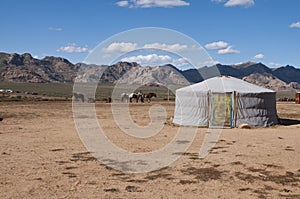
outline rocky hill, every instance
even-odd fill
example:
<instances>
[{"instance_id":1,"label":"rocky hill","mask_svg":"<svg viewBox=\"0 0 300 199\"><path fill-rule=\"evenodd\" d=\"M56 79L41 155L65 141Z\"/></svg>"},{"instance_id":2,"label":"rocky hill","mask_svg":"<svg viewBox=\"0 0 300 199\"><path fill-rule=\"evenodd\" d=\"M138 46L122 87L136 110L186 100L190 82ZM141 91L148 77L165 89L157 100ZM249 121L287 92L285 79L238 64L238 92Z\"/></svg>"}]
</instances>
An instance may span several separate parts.
<instances>
[{"instance_id":1,"label":"rocky hill","mask_svg":"<svg viewBox=\"0 0 300 199\"><path fill-rule=\"evenodd\" d=\"M224 75L236 77L258 85L278 91L281 90L295 91L300 89L300 70L292 66L288 66L272 69L261 63L248 62L236 65L224 65L218 64L213 66L196 69L191 69L182 71L171 65L159 66L152 67L146 66L141 66L137 63L119 62L110 66L104 66L88 65L80 63L74 64L63 58L58 57L48 56L42 59L36 59L27 53L21 55L14 53L15 54L0 53L0 81L11 82L34 82L38 83L53 82L74 82L76 77L82 81L96 81L101 83L106 82L114 83L145 84L166 84L185 85L202 81L205 79L219 75Z\"/></svg>"},{"instance_id":2,"label":"rocky hill","mask_svg":"<svg viewBox=\"0 0 300 199\"><path fill-rule=\"evenodd\" d=\"M137 67L133 68L125 74L118 81L118 83L124 83L128 84L129 83L143 85L143 84L152 85L156 84L167 85L189 85L190 83L181 73L181 71L177 70L175 66L169 65L165 65L163 66L159 66L151 67L147 66L143 67Z\"/></svg>"},{"instance_id":3,"label":"rocky hill","mask_svg":"<svg viewBox=\"0 0 300 199\"><path fill-rule=\"evenodd\" d=\"M300 84L295 82L293 82L287 83L277 78L270 74L253 73L243 78L243 80L269 89L279 91L291 91L300 90Z\"/></svg>"},{"instance_id":4,"label":"rocky hill","mask_svg":"<svg viewBox=\"0 0 300 199\"><path fill-rule=\"evenodd\" d=\"M77 67L64 58L60 58L56 57L48 56L41 60L33 58L30 54L26 53L21 55L15 53L13 54L0 53L0 81L15 82L36 82L40 83L49 82L72 82L76 76Z\"/></svg>"},{"instance_id":5,"label":"rocky hill","mask_svg":"<svg viewBox=\"0 0 300 199\"><path fill-rule=\"evenodd\" d=\"M219 64L209 67L204 67L197 70L195 69L190 69L182 72L187 79L192 82L199 82L203 80L214 76L218 73L222 75L230 76L242 79L251 83L267 88L277 91L293 91L300 90L300 69L291 66L287 66L274 69L269 68L263 64L259 63L247 62L247 63L236 65L223 65Z\"/></svg>"}]
</instances>

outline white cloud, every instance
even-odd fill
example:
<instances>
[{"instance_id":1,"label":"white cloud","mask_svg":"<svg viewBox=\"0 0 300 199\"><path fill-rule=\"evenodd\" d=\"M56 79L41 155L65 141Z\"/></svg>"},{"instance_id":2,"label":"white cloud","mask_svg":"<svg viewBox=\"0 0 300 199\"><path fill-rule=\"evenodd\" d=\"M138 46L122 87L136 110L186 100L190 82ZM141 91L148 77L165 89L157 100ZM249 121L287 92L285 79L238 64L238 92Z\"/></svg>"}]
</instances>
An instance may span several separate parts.
<instances>
[{"instance_id":1,"label":"white cloud","mask_svg":"<svg viewBox=\"0 0 300 199\"><path fill-rule=\"evenodd\" d=\"M199 64L199 66L211 66L221 63L218 61L212 60L208 60L204 62Z\"/></svg>"},{"instance_id":2,"label":"white cloud","mask_svg":"<svg viewBox=\"0 0 300 199\"><path fill-rule=\"evenodd\" d=\"M255 5L254 0L230 0L228 1L224 4L226 8L227 7L239 6L246 7L250 7L254 5L254 3Z\"/></svg>"},{"instance_id":3,"label":"white cloud","mask_svg":"<svg viewBox=\"0 0 300 199\"><path fill-rule=\"evenodd\" d=\"M168 55L149 54L147 55L140 55L128 57L123 58L121 61L132 62L136 62L140 64L140 65L155 66L169 64L171 64L178 67L184 66L189 64L188 59L186 58L181 58L175 59Z\"/></svg>"},{"instance_id":4,"label":"white cloud","mask_svg":"<svg viewBox=\"0 0 300 199\"><path fill-rule=\"evenodd\" d=\"M211 50L217 50L226 48L230 45L226 42L222 41L216 41L218 42L213 42L205 45L205 48Z\"/></svg>"},{"instance_id":5,"label":"white cloud","mask_svg":"<svg viewBox=\"0 0 300 199\"><path fill-rule=\"evenodd\" d=\"M40 58L36 55L32 58L37 59L38 59Z\"/></svg>"},{"instance_id":6,"label":"white cloud","mask_svg":"<svg viewBox=\"0 0 300 199\"><path fill-rule=\"evenodd\" d=\"M74 53L82 53L89 52L89 49L86 47L80 47L75 44L76 43L70 43L72 44L68 44L67 46L60 47L58 50L57 48L57 52L61 52Z\"/></svg>"},{"instance_id":7,"label":"white cloud","mask_svg":"<svg viewBox=\"0 0 300 199\"><path fill-rule=\"evenodd\" d=\"M292 28L300 28L300 22L296 22L292 23L289 27Z\"/></svg>"},{"instance_id":8,"label":"white cloud","mask_svg":"<svg viewBox=\"0 0 300 199\"><path fill-rule=\"evenodd\" d=\"M165 50L165 51L178 53L190 50L198 50L197 47L193 46L189 46L184 44L179 44L177 43L173 44L155 43L151 43L140 46L136 43L126 42L115 42L106 47L101 50L106 53L125 53L133 51L139 49L148 49L146 48L154 49Z\"/></svg>"},{"instance_id":9,"label":"white cloud","mask_svg":"<svg viewBox=\"0 0 300 199\"><path fill-rule=\"evenodd\" d=\"M241 6L242 7L250 7L254 5L255 4L254 0L211 0L214 2L221 3L225 3L224 6L227 7Z\"/></svg>"},{"instance_id":10,"label":"white cloud","mask_svg":"<svg viewBox=\"0 0 300 199\"><path fill-rule=\"evenodd\" d=\"M260 54L255 55L253 58L254 59L263 59L265 56L264 55L260 53Z\"/></svg>"},{"instance_id":11,"label":"white cloud","mask_svg":"<svg viewBox=\"0 0 300 199\"><path fill-rule=\"evenodd\" d=\"M278 63L271 62L267 64L270 66L277 67L283 66L282 65Z\"/></svg>"},{"instance_id":12,"label":"white cloud","mask_svg":"<svg viewBox=\"0 0 300 199\"><path fill-rule=\"evenodd\" d=\"M64 28L56 27L49 27L48 30L55 31L62 31L63 29Z\"/></svg>"},{"instance_id":13,"label":"white cloud","mask_svg":"<svg viewBox=\"0 0 300 199\"><path fill-rule=\"evenodd\" d=\"M132 62L136 62L142 65L157 65L171 63L173 61L171 57L167 55L160 55L154 54L150 54L148 55L140 55L128 57L123 58L122 61Z\"/></svg>"},{"instance_id":14,"label":"white cloud","mask_svg":"<svg viewBox=\"0 0 300 199\"><path fill-rule=\"evenodd\" d=\"M118 43L119 42L113 42L115 43L111 43L107 48L103 48L102 50L107 53L118 52L124 53L136 50L138 46L137 43L126 42L122 42Z\"/></svg>"},{"instance_id":15,"label":"white cloud","mask_svg":"<svg viewBox=\"0 0 300 199\"><path fill-rule=\"evenodd\" d=\"M119 6L123 7L138 8L143 8L160 7L165 7L165 8L181 6L188 6L191 4L183 0L130 0L128 1L118 1L116 4Z\"/></svg>"},{"instance_id":16,"label":"white cloud","mask_svg":"<svg viewBox=\"0 0 300 199\"><path fill-rule=\"evenodd\" d=\"M226 42L222 41L218 41L216 42L209 43L205 45L205 48L211 50L218 50L217 54L233 54L240 53L240 51L232 48L234 47L230 45Z\"/></svg>"},{"instance_id":17,"label":"white cloud","mask_svg":"<svg viewBox=\"0 0 300 199\"><path fill-rule=\"evenodd\" d=\"M227 48L218 50L218 54L235 54L240 53L240 51L235 49L234 50L232 46L228 46Z\"/></svg>"},{"instance_id":18,"label":"white cloud","mask_svg":"<svg viewBox=\"0 0 300 199\"><path fill-rule=\"evenodd\" d=\"M121 7L127 7L129 4L129 2L127 1L119 1L115 4Z\"/></svg>"},{"instance_id":19,"label":"white cloud","mask_svg":"<svg viewBox=\"0 0 300 199\"><path fill-rule=\"evenodd\" d=\"M187 65L189 65L189 60L186 58L181 58L173 60L172 64L175 66L180 67Z\"/></svg>"},{"instance_id":20,"label":"white cloud","mask_svg":"<svg viewBox=\"0 0 300 199\"><path fill-rule=\"evenodd\" d=\"M187 45L175 44L168 45L166 44L157 43L154 43L150 44L146 44L142 47L145 48L151 48L163 50L173 52L180 52L184 51L188 49L188 46Z\"/></svg>"},{"instance_id":21,"label":"white cloud","mask_svg":"<svg viewBox=\"0 0 300 199\"><path fill-rule=\"evenodd\" d=\"M212 2L221 3L226 2L226 0L211 0Z\"/></svg>"}]
</instances>

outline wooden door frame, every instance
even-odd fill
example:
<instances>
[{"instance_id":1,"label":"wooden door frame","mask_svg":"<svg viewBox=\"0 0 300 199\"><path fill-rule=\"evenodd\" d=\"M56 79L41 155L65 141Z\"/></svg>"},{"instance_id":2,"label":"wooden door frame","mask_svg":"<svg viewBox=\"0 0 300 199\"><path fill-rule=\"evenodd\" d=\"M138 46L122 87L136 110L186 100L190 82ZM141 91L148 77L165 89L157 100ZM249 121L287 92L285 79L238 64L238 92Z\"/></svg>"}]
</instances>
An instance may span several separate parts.
<instances>
[{"instance_id":1,"label":"wooden door frame","mask_svg":"<svg viewBox=\"0 0 300 199\"><path fill-rule=\"evenodd\" d=\"M223 124L223 129L224 127L228 127L232 128L236 127L237 115L237 95L236 91L230 92L223 92L225 93L218 92L214 92L208 91L208 109L209 107L208 116L208 127L210 127L214 128L212 118L213 120L213 110L214 106L213 101L214 103L214 99L213 95L216 94L225 94L223 95L229 94L231 95L230 106L231 107L230 114L230 122L229 126L224 126ZM217 127L216 125L215 127Z\"/></svg>"}]
</instances>

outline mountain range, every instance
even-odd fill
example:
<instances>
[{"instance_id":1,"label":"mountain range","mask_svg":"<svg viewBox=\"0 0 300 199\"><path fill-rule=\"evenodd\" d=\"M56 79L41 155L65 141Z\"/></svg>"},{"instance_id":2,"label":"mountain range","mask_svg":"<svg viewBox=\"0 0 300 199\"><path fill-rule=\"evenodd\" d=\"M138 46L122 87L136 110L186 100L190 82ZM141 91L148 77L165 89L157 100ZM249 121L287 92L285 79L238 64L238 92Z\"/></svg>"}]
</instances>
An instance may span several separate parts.
<instances>
[{"instance_id":1,"label":"mountain range","mask_svg":"<svg viewBox=\"0 0 300 199\"><path fill-rule=\"evenodd\" d=\"M208 78L220 75L236 77L257 85L279 91L293 91L300 90L300 69L290 66L285 66L277 68L270 68L261 63L249 62L233 65L225 65L219 64L212 66L206 66L199 69L190 69L181 71L172 65L156 66L152 67L148 66L141 66L135 62L131 63L127 62L119 62L110 66L104 65L99 66L80 63L73 64L66 59L60 57L48 56L42 59L35 59L29 53L21 54L15 53L11 54L0 52L0 82L32 82L36 83L59 82L67 82L71 83L78 79L82 81L97 81L101 83L107 82L112 83L150 84L167 84L186 85L192 83L200 82Z\"/></svg>"}]
</instances>

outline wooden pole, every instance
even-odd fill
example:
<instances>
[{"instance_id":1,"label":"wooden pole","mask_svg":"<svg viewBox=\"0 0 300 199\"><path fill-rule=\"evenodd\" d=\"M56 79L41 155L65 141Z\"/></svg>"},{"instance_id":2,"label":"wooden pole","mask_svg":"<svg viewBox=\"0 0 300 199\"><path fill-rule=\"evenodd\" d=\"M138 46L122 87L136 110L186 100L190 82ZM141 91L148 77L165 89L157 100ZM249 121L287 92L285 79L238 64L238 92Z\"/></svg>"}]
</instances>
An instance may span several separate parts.
<instances>
[{"instance_id":1,"label":"wooden pole","mask_svg":"<svg viewBox=\"0 0 300 199\"><path fill-rule=\"evenodd\" d=\"M207 126L210 127L212 114L212 93L210 89L207 93L208 101L208 115Z\"/></svg>"},{"instance_id":2,"label":"wooden pole","mask_svg":"<svg viewBox=\"0 0 300 199\"><path fill-rule=\"evenodd\" d=\"M237 119L237 107L238 109L237 104L237 93L238 92L234 91L234 127L236 127Z\"/></svg>"}]
</instances>

